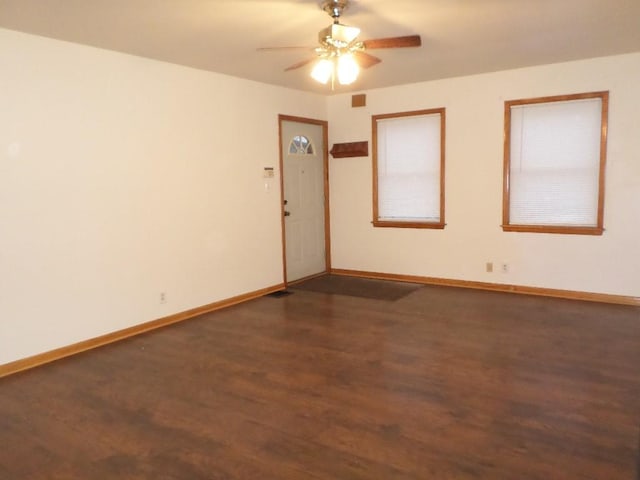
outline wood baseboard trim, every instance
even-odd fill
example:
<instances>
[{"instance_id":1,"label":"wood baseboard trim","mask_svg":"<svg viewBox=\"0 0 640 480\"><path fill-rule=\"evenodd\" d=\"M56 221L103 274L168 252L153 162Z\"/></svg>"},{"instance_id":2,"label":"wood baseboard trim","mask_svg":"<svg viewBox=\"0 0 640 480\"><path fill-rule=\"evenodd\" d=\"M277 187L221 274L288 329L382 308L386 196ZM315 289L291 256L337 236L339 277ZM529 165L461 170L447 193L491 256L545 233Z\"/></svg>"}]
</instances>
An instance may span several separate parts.
<instances>
[{"instance_id":1,"label":"wood baseboard trim","mask_svg":"<svg viewBox=\"0 0 640 480\"><path fill-rule=\"evenodd\" d=\"M330 274L376 279L399 281L431 285L456 287L540 296L576 300L632 306L640 306L640 297L585 292L514 285L452 279L374 272L343 269L332 269Z\"/></svg>"},{"instance_id":2,"label":"wood baseboard trim","mask_svg":"<svg viewBox=\"0 0 640 480\"><path fill-rule=\"evenodd\" d=\"M55 361L73 355L163 327L218 310L251 300L284 289L284 283L276 285L215 302L154 320L120 330L90 339L5 364L0 365L0 378Z\"/></svg>"}]
</instances>

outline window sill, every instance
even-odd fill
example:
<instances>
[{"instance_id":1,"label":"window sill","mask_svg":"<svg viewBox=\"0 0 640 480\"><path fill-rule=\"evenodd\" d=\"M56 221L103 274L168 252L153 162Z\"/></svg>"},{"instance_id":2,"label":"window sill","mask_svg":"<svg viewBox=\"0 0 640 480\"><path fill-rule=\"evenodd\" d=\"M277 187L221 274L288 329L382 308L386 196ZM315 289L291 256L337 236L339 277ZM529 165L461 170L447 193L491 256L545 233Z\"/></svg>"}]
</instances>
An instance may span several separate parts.
<instances>
[{"instance_id":1,"label":"window sill","mask_svg":"<svg viewBox=\"0 0 640 480\"><path fill-rule=\"evenodd\" d=\"M386 221L374 220L372 223L374 227L393 228L403 228L426 229L444 229L446 224L442 222L435 223L421 222L392 221Z\"/></svg>"},{"instance_id":2,"label":"window sill","mask_svg":"<svg viewBox=\"0 0 640 480\"><path fill-rule=\"evenodd\" d=\"M534 225L501 225L504 232L522 232L537 233L560 234L591 235L597 236L603 234L604 228L597 226L593 227L571 226L556 226Z\"/></svg>"}]
</instances>

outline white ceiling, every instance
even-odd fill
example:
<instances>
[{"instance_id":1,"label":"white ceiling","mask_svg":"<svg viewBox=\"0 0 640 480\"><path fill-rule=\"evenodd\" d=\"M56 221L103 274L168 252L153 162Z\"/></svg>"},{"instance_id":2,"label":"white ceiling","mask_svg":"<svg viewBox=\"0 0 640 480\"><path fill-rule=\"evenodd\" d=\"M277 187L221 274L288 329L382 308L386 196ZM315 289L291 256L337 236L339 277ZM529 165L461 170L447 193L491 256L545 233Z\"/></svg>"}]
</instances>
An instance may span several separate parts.
<instances>
[{"instance_id":1,"label":"white ceiling","mask_svg":"<svg viewBox=\"0 0 640 480\"><path fill-rule=\"evenodd\" d=\"M369 51L384 61L364 72L351 88L339 87L336 92L359 90L563 61L640 51L640 0L353 0L341 20L362 30L360 39L420 34L423 44L420 48ZM287 66L312 56L318 31L331 23L329 16L320 9L321 0L0 0L0 27L71 41L292 88L330 94L331 89L309 79L310 66L284 73ZM258 47L308 46L309 50L256 51Z\"/></svg>"}]
</instances>

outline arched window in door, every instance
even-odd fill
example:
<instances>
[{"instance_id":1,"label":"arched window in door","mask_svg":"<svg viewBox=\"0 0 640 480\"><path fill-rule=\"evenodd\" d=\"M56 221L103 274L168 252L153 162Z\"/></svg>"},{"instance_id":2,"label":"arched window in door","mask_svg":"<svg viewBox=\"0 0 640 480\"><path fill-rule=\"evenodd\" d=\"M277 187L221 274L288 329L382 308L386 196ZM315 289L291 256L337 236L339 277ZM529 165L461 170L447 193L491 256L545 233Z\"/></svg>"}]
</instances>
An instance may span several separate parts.
<instances>
[{"instance_id":1,"label":"arched window in door","mask_svg":"<svg viewBox=\"0 0 640 480\"><path fill-rule=\"evenodd\" d=\"M308 155L314 155L314 149L310 139L303 135L295 135L292 139L289 146L289 154Z\"/></svg>"}]
</instances>

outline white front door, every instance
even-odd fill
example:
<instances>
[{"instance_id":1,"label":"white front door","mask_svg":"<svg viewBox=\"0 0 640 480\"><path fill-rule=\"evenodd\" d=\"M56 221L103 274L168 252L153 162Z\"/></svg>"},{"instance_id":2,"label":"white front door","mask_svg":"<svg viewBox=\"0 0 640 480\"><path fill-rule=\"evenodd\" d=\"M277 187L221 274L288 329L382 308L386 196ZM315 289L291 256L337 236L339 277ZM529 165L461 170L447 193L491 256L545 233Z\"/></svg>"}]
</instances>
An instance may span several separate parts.
<instances>
[{"instance_id":1,"label":"white front door","mask_svg":"<svg viewBox=\"0 0 640 480\"><path fill-rule=\"evenodd\" d=\"M316 124L299 121L280 120L282 148L285 249L286 281L290 282L327 271L325 223L325 146L323 140L323 126Z\"/></svg>"}]
</instances>

